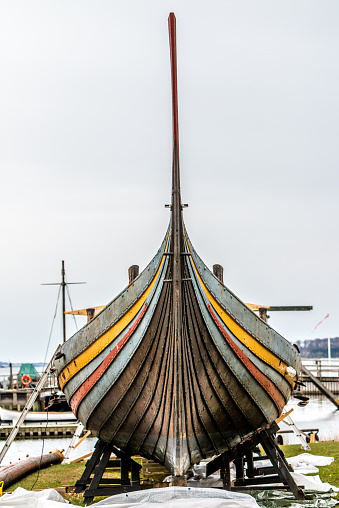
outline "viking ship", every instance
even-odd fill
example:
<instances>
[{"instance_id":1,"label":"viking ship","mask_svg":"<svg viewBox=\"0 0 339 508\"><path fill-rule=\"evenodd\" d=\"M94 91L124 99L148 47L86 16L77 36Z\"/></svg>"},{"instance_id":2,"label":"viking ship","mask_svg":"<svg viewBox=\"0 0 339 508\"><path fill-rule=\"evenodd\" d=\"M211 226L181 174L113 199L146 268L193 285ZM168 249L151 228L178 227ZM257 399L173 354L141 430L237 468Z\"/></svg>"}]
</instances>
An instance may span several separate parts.
<instances>
[{"instance_id":1,"label":"viking ship","mask_svg":"<svg viewBox=\"0 0 339 508\"><path fill-rule=\"evenodd\" d=\"M229 450L280 416L298 378L301 365L297 349L259 317L227 288L207 267L195 251L184 224L180 185L176 37L176 18L172 12L169 16L169 32L172 90L173 142L171 220L160 248L146 268L120 294L62 346L56 365L60 389L64 392L74 414L95 436L131 455L137 454L165 465L172 475L181 476L194 464Z\"/></svg>"}]
</instances>

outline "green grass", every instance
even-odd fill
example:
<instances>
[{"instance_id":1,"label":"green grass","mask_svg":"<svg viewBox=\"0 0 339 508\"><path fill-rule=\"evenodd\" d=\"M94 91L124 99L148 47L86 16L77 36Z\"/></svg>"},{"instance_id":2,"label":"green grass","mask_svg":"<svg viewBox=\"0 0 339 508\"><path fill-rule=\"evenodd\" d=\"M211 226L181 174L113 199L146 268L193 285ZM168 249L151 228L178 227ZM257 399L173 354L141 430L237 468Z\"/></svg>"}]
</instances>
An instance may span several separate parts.
<instances>
[{"instance_id":1,"label":"green grass","mask_svg":"<svg viewBox=\"0 0 339 508\"><path fill-rule=\"evenodd\" d=\"M74 485L76 481L80 478L85 466L84 462L75 464L61 465L63 464L54 465L40 471L38 479L35 485L34 483L39 473L34 473L10 487L5 492L13 491L19 486L27 490L31 490L34 485L34 490L59 487L67 485ZM339 488L339 442L319 442L310 445L312 450L308 453L325 456L334 457L334 461L331 465L319 468L319 476L323 482L327 482ZM300 445L285 445L281 447L286 457L297 455L304 453ZM63 496L74 505L83 505L83 499L82 494L67 494ZM94 501L97 502L100 498L95 498Z\"/></svg>"},{"instance_id":2,"label":"green grass","mask_svg":"<svg viewBox=\"0 0 339 508\"><path fill-rule=\"evenodd\" d=\"M79 479L83 472L84 468L84 463L78 463L63 465L61 464L53 465L38 472L33 473L10 487L5 492L10 492L14 490L19 486L27 490L31 490L34 484L34 490L39 490L51 488L61 487L65 485L74 485L77 480Z\"/></svg>"},{"instance_id":3,"label":"green grass","mask_svg":"<svg viewBox=\"0 0 339 508\"><path fill-rule=\"evenodd\" d=\"M339 442L335 442L318 442L310 445L312 451L306 452L302 449L300 445L286 445L280 446L286 457L289 457L303 453L309 453L315 455L319 455L331 457L335 459L331 465L323 467L319 467L319 474L320 478L323 482L327 482L334 486L339 487Z\"/></svg>"}]
</instances>

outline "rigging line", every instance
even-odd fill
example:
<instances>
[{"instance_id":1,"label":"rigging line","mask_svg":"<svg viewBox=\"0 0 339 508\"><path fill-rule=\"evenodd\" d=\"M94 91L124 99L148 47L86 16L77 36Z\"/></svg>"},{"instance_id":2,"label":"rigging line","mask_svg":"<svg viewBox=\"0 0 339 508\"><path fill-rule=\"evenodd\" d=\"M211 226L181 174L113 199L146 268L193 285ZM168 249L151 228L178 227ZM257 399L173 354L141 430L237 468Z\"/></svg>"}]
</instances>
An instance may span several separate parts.
<instances>
[{"instance_id":1,"label":"rigging line","mask_svg":"<svg viewBox=\"0 0 339 508\"><path fill-rule=\"evenodd\" d=\"M45 356L43 364L43 369L45 369L46 364L46 360L50 343L53 329L56 316L58 307L59 298L60 298L61 289L61 285L60 283L59 288L57 299L55 310L53 318L50 332L46 350Z\"/></svg>"},{"instance_id":2,"label":"rigging line","mask_svg":"<svg viewBox=\"0 0 339 508\"><path fill-rule=\"evenodd\" d=\"M71 296L70 298L70 293L67 282L66 285L66 289L69 301L71 308L72 313L74 310L72 305ZM72 314L75 324L76 329L78 332L78 328L75 316L76 315Z\"/></svg>"},{"instance_id":3,"label":"rigging line","mask_svg":"<svg viewBox=\"0 0 339 508\"><path fill-rule=\"evenodd\" d=\"M61 290L61 285L60 283L55 310L53 318L50 332L47 345L45 356L43 364L43 369L45 369L46 364L46 360L50 343L54 325L55 320L57 313L58 306ZM45 443L45 439L43 436L42 441L42 445L40 457L40 461L37 476L30 490L32 491L38 481L40 474L42 460L44 449ZM48 425L48 422L49 412L47 407L47 415L46 420L45 431L44 433L46 437L46 433Z\"/></svg>"},{"instance_id":4,"label":"rigging line","mask_svg":"<svg viewBox=\"0 0 339 508\"><path fill-rule=\"evenodd\" d=\"M45 437L43 437L42 440L42 446L41 450L40 461L37 476L30 490L31 491L32 491L36 484L39 478L40 474L42 460L44 448L45 442ZM46 437L46 433L48 425L48 418L49 414L48 413L48 408L47 411L47 415L45 428L45 432L44 433Z\"/></svg>"}]
</instances>

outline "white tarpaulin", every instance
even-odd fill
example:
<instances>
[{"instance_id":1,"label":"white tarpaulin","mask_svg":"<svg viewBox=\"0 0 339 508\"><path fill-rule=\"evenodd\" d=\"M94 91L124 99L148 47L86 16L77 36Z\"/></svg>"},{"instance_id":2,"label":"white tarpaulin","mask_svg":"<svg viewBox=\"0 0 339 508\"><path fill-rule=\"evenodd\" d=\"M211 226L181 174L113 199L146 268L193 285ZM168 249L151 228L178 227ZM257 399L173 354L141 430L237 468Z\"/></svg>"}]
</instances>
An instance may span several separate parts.
<instances>
[{"instance_id":1,"label":"white tarpaulin","mask_svg":"<svg viewBox=\"0 0 339 508\"><path fill-rule=\"evenodd\" d=\"M339 488L333 486L328 483L322 482L319 475L313 476L306 476L300 473L292 472L291 474L298 486L304 486L305 490L320 492L327 492L331 491L338 492Z\"/></svg>"},{"instance_id":2,"label":"white tarpaulin","mask_svg":"<svg viewBox=\"0 0 339 508\"><path fill-rule=\"evenodd\" d=\"M113 496L90 506L106 508L159 508L161 504L165 508L278 508L283 507L298 508L302 506L316 508L330 508L337 504L336 500L331 498L334 494L321 492L317 495L314 491L315 486L319 491L329 484L322 484L317 477L309 478L299 474L300 478L295 478L304 484L308 480L313 480L313 484L307 485L314 492L306 491L306 500L301 502L296 501L290 492L276 491L254 491L250 492L257 498L257 503L254 498L246 494L223 491L215 489L196 489L172 487L135 492ZM12 494L5 494L0 500L0 508L61 508L60 503L66 503L62 496L54 490L50 489L38 492L31 492L18 487Z\"/></svg>"},{"instance_id":3,"label":"white tarpaulin","mask_svg":"<svg viewBox=\"0 0 339 508\"><path fill-rule=\"evenodd\" d=\"M304 474L304 475L313 474L319 473L319 469L316 467L306 463L302 462L297 462L299 463L293 464L293 466L294 472Z\"/></svg>"},{"instance_id":4,"label":"white tarpaulin","mask_svg":"<svg viewBox=\"0 0 339 508\"><path fill-rule=\"evenodd\" d=\"M331 464L334 460L334 458L330 457L314 455L307 453L303 453L296 456L287 458L288 463L292 465L293 466L299 462L301 462L314 466L327 466Z\"/></svg>"},{"instance_id":5,"label":"white tarpaulin","mask_svg":"<svg viewBox=\"0 0 339 508\"><path fill-rule=\"evenodd\" d=\"M259 506L253 497L247 494L226 491L222 490L206 488L174 487L167 487L165 488L151 489L112 496L106 499L92 505L92 507L119 508L159 508L160 502L166 508L257 508Z\"/></svg>"},{"instance_id":6,"label":"white tarpaulin","mask_svg":"<svg viewBox=\"0 0 339 508\"><path fill-rule=\"evenodd\" d=\"M20 487L19 487L12 493L7 493L0 497L0 508L14 507L17 508L60 508L60 503L68 503L55 489L46 489L39 492L33 491L28 491Z\"/></svg>"},{"instance_id":7,"label":"white tarpaulin","mask_svg":"<svg viewBox=\"0 0 339 508\"><path fill-rule=\"evenodd\" d=\"M297 472L303 474L314 474L319 473L319 469L313 465L308 463L306 460L306 462L296 457L292 457L286 459L288 463L292 465L293 467L294 472ZM271 462L267 459L268 460L259 460L255 462L256 467L267 467L271 466Z\"/></svg>"},{"instance_id":8,"label":"white tarpaulin","mask_svg":"<svg viewBox=\"0 0 339 508\"><path fill-rule=\"evenodd\" d=\"M165 508L259 508L259 506L253 497L247 494L224 491L220 491L216 489L192 489L188 487L165 487L167 488L150 489L122 494L112 496L92 505L92 507L119 508L159 508L160 503ZM19 508L60 508L60 503L66 503L62 496L55 490L49 489L38 492L31 492L21 488L17 488L12 494L5 494L0 500L0 508L8 508L12 507Z\"/></svg>"}]
</instances>

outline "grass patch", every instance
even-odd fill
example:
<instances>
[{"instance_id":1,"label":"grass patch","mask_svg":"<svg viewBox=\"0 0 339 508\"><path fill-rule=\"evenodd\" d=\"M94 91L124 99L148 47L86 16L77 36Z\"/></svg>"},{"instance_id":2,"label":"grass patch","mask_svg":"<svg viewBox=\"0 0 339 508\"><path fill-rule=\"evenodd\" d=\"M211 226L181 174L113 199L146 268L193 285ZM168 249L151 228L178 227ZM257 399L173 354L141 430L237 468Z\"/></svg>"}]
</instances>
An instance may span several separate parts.
<instances>
[{"instance_id":1,"label":"grass patch","mask_svg":"<svg viewBox=\"0 0 339 508\"><path fill-rule=\"evenodd\" d=\"M16 483L7 489L6 492L10 492L14 490L19 486L27 490L31 490L37 478L38 478L33 490L39 490L51 488L61 487L65 485L74 485L77 480L79 479L83 472L85 467L84 463L76 463L74 464L64 464L66 465L59 464L53 465L47 468L40 470L38 477L38 472L33 473L25 478Z\"/></svg>"},{"instance_id":2,"label":"grass patch","mask_svg":"<svg viewBox=\"0 0 339 508\"><path fill-rule=\"evenodd\" d=\"M39 474L35 472L6 489L6 492L13 492L17 487L21 487L29 491L34 487L34 490L41 490L51 488L56 488L66 486L74 485L81 476L87 463L83 462L82 463L68 464L60 464L52 465L47 468L40 470ZM82 494L68 493L70 494L62 494L65 499L76 505L83 505L83 498ZM105 473L105 477L116 477L119 475L115 470ZM104 499L103 497L95 497L94 502Z\"/></svg>"},{"instance_id":3,"label":"grass patch","mask_svg":"<svg viewBox=\"0 0 339 508\"><path fill-rule=\"evenodd\" d=\"M293 456L298 455L302 453L309 453L315 455L319 455L324 456L333 457L334 459L333 463L329 466L319 467L319 474L320 478L323 482L327 482L339 488L339 442L335 442L319 442L311 444L310 443L311 451L306 451L302 450L300 445L286 445L280 446L287 458Z\"/></svg>"}]
</instances>

